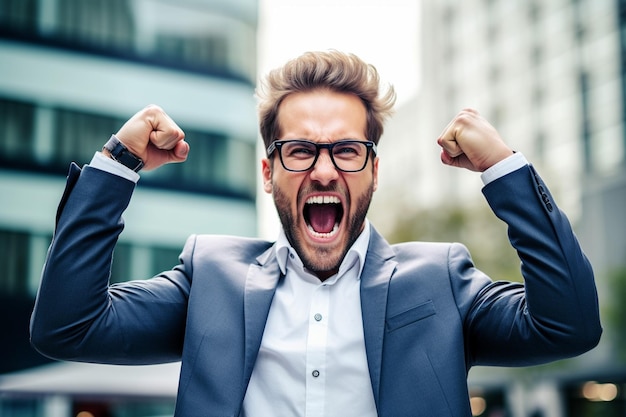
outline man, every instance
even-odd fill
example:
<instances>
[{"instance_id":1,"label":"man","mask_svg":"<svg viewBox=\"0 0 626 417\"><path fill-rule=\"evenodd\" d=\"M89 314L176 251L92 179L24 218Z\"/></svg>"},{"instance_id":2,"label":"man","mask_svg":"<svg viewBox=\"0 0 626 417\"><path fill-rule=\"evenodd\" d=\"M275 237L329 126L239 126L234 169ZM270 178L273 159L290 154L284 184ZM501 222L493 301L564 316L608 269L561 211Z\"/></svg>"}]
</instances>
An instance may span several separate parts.
<instances>
[{"instance_id":1,"label":"man","mask_svg":"<svg viewBox=\"0 0 626 417\"><path fill-rule=\"evenodd\" d=\"M520 153L514 153L486 120L473 110L465 110L455 117L438 138L443 163L482 172L485 196L497 216L508 223L511 242L520 255L525 285L491 280L474 267L466 249L460 244L414 242L390 246L365 218L378 178L377 144L394 101L393 88L381 93L377 71L352 55L332 51L306 54L271 72L259 92L260 129L268 152L261 165L264 190L273 196L282 225L277 241L201 235L188 238L177 267L151 279L108 286L111 256L122 226L121 215L130 200L139 168L154 169L168 162L183 162L190 151L181 129L159 107L149 106L132 117L82 171L73 164L57 216L57 226L44 271L31 325L32 342L42 353L59 359L122 364L142 364L182 360L176 416L471 416L466 378L473 365L525 366L577 355L597 345L601 332L593 273L564 215L560 212L541 179Z\"/></svg>"}]
</instances>

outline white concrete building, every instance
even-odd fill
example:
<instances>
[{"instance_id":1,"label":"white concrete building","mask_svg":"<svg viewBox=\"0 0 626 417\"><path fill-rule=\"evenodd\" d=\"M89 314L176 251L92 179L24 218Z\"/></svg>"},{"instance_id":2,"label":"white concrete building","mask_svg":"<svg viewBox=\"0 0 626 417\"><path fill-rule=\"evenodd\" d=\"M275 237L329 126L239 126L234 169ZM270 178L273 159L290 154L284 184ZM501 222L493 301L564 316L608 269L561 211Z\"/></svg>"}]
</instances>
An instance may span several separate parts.
<instances>
[{"instance_id":1,"label":"white concrete building","mask_svg":"<svg viewBox=\"0 0 626 417\"><path fill-rule=\"evenodd\" d=\"M616 354L615 342L626 324L609 320L604 312L622 304L608 278L613 271L626 269L626 207L625 60L626 5L623 1L601 0L465 0L421 0L421 88L417 97L399 109L381 141L380 187L375 196L371 217L385 234L412 211L484 206L479 176L441 165L436 139L447 124L464 107L475 107L493 124L513 148L524 153L546 180L560 206L567 212L594 267L599 287L605 330L600 347L578 359L563 364L521 372L495 369L471 371L472 387L492 404L506 403L512 416L529 416L537 410L547 417L607 415L603 410L623 410L626 371ZM620 392L607 401L582 393L588 377L596 380L594 387ZM541 395L532 386L552 387ZM585 409L597 414L582 414Z\"/></svg>"}]
</instances>

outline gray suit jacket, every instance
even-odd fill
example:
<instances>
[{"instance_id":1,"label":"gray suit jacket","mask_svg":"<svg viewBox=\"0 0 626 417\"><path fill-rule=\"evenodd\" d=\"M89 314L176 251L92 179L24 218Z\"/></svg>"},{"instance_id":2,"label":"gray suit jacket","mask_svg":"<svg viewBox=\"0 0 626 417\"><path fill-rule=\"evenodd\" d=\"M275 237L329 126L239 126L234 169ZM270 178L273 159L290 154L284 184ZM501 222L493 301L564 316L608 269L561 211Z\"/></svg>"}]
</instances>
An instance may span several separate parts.
<instances>
[{"instance_id":1,"label":"gray suit jacket","mask_svg":"<svg viewBox=\"0 0 626 417\"><path fill-rule=\"evenodd\" d=\"M466 375L472 365L519 366L537 364L586 352L597 344L601 331L593 272L568 223L531 165L498 179L482 190L497 216L508 224L510 241L519 253L525 284L493 281L474 267L468 251L460 244L410 242L391 246L373 229L361 280L361 303L366 350L375 402L380 416L470 416ZM142 364L182 360L176 416L238 416L258 351L274 291L281 277L272 242L234 237L199 235L188 238L177 267L148 280L112 285L108 283L112 252L123 227L121 216L129 202L135 184L87 166L82 171L73 164L57 216L57 225L46 263L31 325L32 343L44 354L58 359L123 364Z\"/></svg>"}]
</instances>

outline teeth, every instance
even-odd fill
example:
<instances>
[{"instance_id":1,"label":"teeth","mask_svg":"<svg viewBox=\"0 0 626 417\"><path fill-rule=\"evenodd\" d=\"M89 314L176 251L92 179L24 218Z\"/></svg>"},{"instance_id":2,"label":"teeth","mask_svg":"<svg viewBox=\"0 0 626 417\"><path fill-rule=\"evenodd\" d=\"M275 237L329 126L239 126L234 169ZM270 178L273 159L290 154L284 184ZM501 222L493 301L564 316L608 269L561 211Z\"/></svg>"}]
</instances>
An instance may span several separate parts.
<instances>
[{"instance_id":1,"label":"teeth","mask_svg":"<svg viewBox=\"0 0 626 417\"><path fill-rule=\"evenodd\" d=\"M339 198L335 196L312 196L314 197L309 197L306 202L306 204L339 204L340 202Z\"/></svg>"},{"instance_id":2,"label":"teeth","mask_svg":"<svg viewBox=\"0 0 626 417\"><path fill-rule=\"evenodd\" d=\"M337 223L336 222L331 232L327 233L321 233L317 232L313 229L311 225L307 225L308 229L313 236L319 238L329 238L333 236L337 233L339 224Z\"/></svg>"}]
</instances>

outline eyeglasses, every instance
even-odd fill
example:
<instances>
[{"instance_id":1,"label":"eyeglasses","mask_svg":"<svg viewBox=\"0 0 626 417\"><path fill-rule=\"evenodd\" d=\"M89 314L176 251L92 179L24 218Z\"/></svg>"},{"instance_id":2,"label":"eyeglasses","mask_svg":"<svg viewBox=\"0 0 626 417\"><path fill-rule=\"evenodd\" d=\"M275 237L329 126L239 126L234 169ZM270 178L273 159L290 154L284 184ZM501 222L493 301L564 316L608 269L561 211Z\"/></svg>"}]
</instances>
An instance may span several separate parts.
<instances>
[{"instance_id":1,"label":"eyeglasses","mask_svg":"<svg viewBox=\"0 0 626 417\"><path fill-rule=\"evenodd\" d=\"M306 140L276 140L267 149L267 156L271 156L274 151L277 150L282 164L286 170L294 172L301 172L310 170L315 164L320 154L320 149L327 149L329 153L331 160L337 169L344 172L357 172L363 170L367 164L370 150L376 155L377 151L376 145L372 141L343 140L331 143L318 143Z\"/></svg>"}]
</instances>

